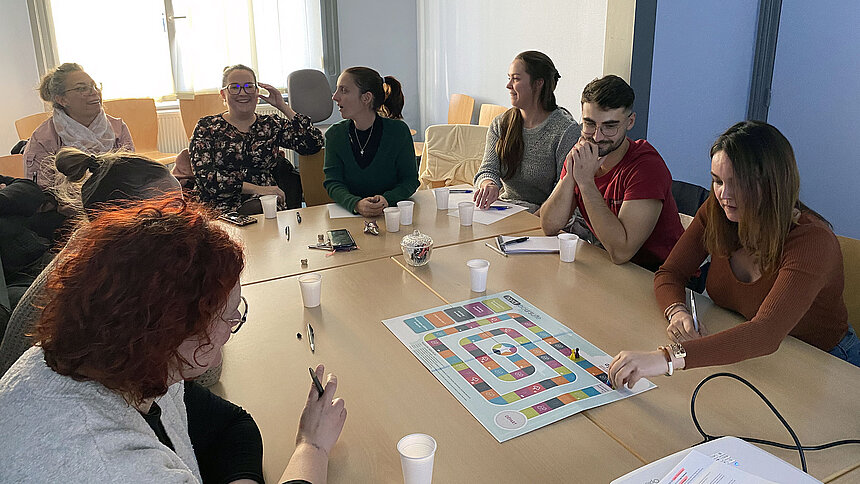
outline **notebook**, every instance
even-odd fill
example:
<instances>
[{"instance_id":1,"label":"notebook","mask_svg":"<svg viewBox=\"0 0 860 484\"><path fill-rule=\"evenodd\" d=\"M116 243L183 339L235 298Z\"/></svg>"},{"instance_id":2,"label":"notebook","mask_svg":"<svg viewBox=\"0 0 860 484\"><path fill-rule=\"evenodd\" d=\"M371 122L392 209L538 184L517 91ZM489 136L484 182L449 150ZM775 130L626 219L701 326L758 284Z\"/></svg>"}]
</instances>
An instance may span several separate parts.
<instances>
[{"instance_id":1,"label":"notebook","mask_svg":"<svg viewBox=\"0 0 860 484\"><path fill-rule=\"evenodd\" d=\"M543 236L529 236L524 242L510 243L510 241L521 239L525 237L509 236L496 236L496 242L499 249L503 252L507 254L542 253L555 253L559 252L559 243L557 237Z\"/></svg>"}]
</instances>

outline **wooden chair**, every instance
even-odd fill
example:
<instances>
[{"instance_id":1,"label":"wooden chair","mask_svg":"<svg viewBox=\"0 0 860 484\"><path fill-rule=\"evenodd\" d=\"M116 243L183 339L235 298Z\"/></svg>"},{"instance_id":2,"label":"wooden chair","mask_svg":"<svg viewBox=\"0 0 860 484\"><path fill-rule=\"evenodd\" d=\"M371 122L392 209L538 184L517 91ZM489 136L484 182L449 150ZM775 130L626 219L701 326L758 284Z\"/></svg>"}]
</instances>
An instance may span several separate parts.
<instances>
[{"instance_id":1,"label":"wooden chair","mask_svg":"<svg viewBox=\"0 0 860 484\"><path fill-rule=\"evenodd\" d=\"M153 98L133 98L103 101L104 111L111 116L122 118L130 131L135 147L135 151L139 154L150 158L163 164L168 165L174 162L176 154L166 153L158 151L158 122L155 104Z\"/></svg>"},{"instance_id":2,"label":"wooden chair","mask_svg":"<svg viewBox=\"0 0 860 484\"><path fill-rule=\"evenodd\" d=\"M483 159L484 149L488 128L484 126L455 124L429 126L425 132L425 142L419 170L419 179L421 183L421 188L431 188L464 184L471 185Z\"/></svg>"},{"instance_id":3,"label":"wooden chair","mask_svg":"<svg viewBox=\"0 0 860 484\"><path fill-rule=\"evenodd\" d=\"M843 298L848 310L848 320L856 332L860 333L860 289L860 249L860 240L841 236L837 236L842 253L844 272L844 283Z\"/></svg>"},{"instance_id":4,"label":"wooden chair","mask_svg":"<svg viewBox=\"0 0 860 484\"><path fill-rule=\"evenodd\" d=\"M26 171L22 154L14 154L12 155L8 155L0 156L0 174L18 178L26 178Z\"/></svg>"},{"instance_id":5,"label":"wooden chair","mask_svg":"<svg viewBox=\"0 0 860 484\"><path fill-rule=\"evenodd\" d=\"M323 170L325 148L322 148L318 153L311 155L299 155L299 170L303 194L305 203L308 207L312 206L328 204L333 202L323 185L325 177Z\"/></svg>"},{"instance_id":6,"label":"wooden chair","mask_svg":"<svg viewBox=\"0 0 860 484\"><path fill-rule=\"evenodd\" d=\"M506 112L509 108L500 105L490 104L482 104L480 110L478 125L483 126L489 126L492 121L498 116Z\"/></svg>"},{"instance_id":7,"label":"wooden chair","mask_svg":"<svg viewBox=\"0 0 860 484\"><path fill-rule=\"evenodd\" d=\"M220 93L196 94L193 99L180 99L179 102L181 119L187 136L190 140L197 123L201 117L222 113L226 110L222 99Z\"/></svg>"},{"instance_id":8,"label":"wooden chair","mask_svg":"<svg viewBox=\"0 0 860 484\"><path fill-rule=\"evenodd\" d=\"M26 140L30 138L30 137L37 127L41 125L44 121L52 116L52 112L43 112L30 115L15 121L15 126L19 139Z\"/></svg>"},{"instance_id":9,"label":"wooden chair","mask_svg":"<svg viewBox=\"0 0 860 484\"><path fill-rule=\"evenodd\" d=\"M448 119L448 124L471 124L472 112L473 112L475 100L470 96L463 94L452 94L449 104Z\"/></svg>"}]
</instances>

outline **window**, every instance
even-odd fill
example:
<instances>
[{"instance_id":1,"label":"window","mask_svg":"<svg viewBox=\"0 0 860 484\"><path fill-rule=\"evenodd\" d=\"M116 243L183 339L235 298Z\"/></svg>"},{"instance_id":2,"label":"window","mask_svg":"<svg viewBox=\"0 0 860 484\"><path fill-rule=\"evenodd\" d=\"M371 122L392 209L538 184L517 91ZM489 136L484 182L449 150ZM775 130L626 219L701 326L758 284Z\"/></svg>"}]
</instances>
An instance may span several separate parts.
<instances>
[{"instance_id":1,"label":"window","mask_svg":"<svg viewBox=\"0 0 860 484\"><path fill-rule=\"evenodd\" d=\"M152 97L158 100L167 100L202 92L214 92L221 88L221 72L224 66L240 63L253 67L262 81L283 89L289 72L303 68L324 69L324 48L321 0L137 0L133 2L110 0L43 0L43 10L50 20L34 23L40 26L41 43L53 47L53 58L43 63L47 68L65 62L78 62L98 82L104 85L104 98Z\"/></svg>"}]
</instances>

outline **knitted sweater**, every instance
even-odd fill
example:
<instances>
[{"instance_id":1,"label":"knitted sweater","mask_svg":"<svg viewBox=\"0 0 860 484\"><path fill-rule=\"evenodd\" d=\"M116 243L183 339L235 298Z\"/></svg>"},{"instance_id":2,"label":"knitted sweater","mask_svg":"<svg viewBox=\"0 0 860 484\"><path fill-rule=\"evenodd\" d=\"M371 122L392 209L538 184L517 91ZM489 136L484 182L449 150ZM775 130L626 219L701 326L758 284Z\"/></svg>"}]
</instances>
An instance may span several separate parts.
<instances>
[{"instance_id":1,"label":"knitted sweater","mask_svg":"<svg viewBox=\"0 0 860 484\"><path fill-rule=\"evenodd\" d=\"M325 133L324 185L330 197L340 205L353 212L357 202L363 198L381 194L392 207L398 202L409 198L419 186L417 166L412 139L408 126L400 120L382 118L383 133L377 152L369 166L361 168L356 161L350 144L350 120L345 120L331 126Z\"/></svg>"},{"instance_id":2,"label":"knitted sweater","mask_svg":"<svg viewBox=\"0 0 860 484\"><path fill-rule=\"evenodd\" d=\"M774 273L762 275L758 280L748 283L739 281L732 271L728 257L713 254L706 282L708 294L717 305L740 313L748 320L724 331L683 343L687 353L684 365L689 368L728 364L773 353L788 334L826 351L831 350L845 335L848 329L846 308L843 298L844 278L841 252L836 237L827 225L814 215L803 213L787 235L780 264ZM657 301L661 308L685 299L684 288L686 282L708 255L702 242L707 220L708 201L700 209L655 276L654 284Z\"/></svg>"},{"instance_id":3,"label":"knitted sweater","mask_svg":"<svg viewBox=\"0 0 860 484\"><path fill-rule=\"evenodd\" d=\"M199 483L201 478L189 436L185 404L183 400L184 387L181 382L171 386L166 394L157 401L162 410L162 423L176 451L172 451L161 443L139 412L127 404L120 395L93 381L79 381L57 374L46 365L42 348L34 347L27 351L0 381L0 433L5 441L0 450L0 482L69 482L120 482Z\"/></svg>"},{"instance_id":4,"label":"knitted sweater","mask_svg":"<svg viewBox=\"0 0 860 484\"><path fill-rule=\"evenodd\" d=\"M487 135L483 161L473 180L476 187L484 180L489 179L501 188L500 199L526 206L533 212L547 199L559 179L566 155L579 139L579 129L572 130L565 134L569 127L577 124L566 110L557 107L542 123L535 127L523 129L524 150L522 163L514 176L507 179L502 179L501 162L495 149L500 136L500 126L502 115L498 116L491 122Z\"/></svg>"}]
</instances>

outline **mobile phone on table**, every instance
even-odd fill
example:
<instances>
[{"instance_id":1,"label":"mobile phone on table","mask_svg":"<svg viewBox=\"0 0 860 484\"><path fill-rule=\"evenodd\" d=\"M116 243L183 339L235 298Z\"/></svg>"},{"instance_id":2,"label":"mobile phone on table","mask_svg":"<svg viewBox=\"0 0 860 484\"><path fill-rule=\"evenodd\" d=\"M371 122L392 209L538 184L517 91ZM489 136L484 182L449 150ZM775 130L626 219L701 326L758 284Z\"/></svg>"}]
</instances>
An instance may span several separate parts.
<instances>
[{"instance_id":1,"label":"mobile phone on table","mask_svg":"<svg viewBox=\"0 0 860 484\"><path fill-rule=\"evenodd\" d=\"M221 215L218 219L224 220L238 226L245 226L250 224L257 223L257 219L246 215L242 215L236 212L230 212Z\"/></svg>"},{"instance_id":2,"label":"mobile phone on table","mask_svg":"<svg viewBox=\"0 0 860 484\"><path fill-rule=\"evenodd\" d=\"M356 247L356 243L347 229L338 229L336 230L328 231L327 235L333 250L349 250Z\"/></svg>"}]
</instances>

